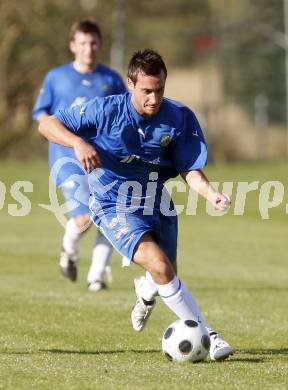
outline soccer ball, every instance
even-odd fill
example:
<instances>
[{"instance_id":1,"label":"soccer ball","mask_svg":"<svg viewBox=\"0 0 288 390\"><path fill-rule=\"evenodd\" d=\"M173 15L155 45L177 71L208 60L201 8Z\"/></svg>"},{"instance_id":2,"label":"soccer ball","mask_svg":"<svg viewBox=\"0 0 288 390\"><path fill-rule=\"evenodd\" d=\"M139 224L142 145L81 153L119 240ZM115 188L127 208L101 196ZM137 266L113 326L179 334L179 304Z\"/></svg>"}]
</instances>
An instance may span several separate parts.
<instances>
[{"instance_id":1,"label":"soccer ball","mask_svg":"<svg viewBox=\"0 0 288 390\"><path fill-rule=\"evenodd\" d=\"M180 362L187 361L197 362L205 359L209 351L210 345L210 338L205 327L193 320L177 320L171 324L165 331L162 338L162 350L168 360Z\"/></svg>"}]
</instances>

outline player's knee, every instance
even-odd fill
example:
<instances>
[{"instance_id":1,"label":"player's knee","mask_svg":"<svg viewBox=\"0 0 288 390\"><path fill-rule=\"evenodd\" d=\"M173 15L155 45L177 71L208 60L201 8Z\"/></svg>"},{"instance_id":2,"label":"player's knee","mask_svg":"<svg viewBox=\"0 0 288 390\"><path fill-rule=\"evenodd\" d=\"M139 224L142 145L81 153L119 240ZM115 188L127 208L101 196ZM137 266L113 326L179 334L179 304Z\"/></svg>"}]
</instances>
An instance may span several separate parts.
<instances>
[{"instance_id":1,"label":"player's knee","mask_svg":"<svg viewBox=\"0 0 288 390\"><path fill-rule=\"evenodd\" d=\"M88 214L82 214L84 215L79 215L74 218L75 223L77 227L78 227L81 232L85 232L91 225L91 220Z\"/></svg>"},{"instance_id":2,"label":"player's knee","mask_svg":"<svg viewBox=\"0 0 288 390\"><path fill-rule=\"evenodd\" d=\"M157 284L165 284L171 281L174 277L175 273L171 264L167 258L157 258L157 257L153 259L153 265L151 273L153 278Z\"/></svg>"}]
</instances>

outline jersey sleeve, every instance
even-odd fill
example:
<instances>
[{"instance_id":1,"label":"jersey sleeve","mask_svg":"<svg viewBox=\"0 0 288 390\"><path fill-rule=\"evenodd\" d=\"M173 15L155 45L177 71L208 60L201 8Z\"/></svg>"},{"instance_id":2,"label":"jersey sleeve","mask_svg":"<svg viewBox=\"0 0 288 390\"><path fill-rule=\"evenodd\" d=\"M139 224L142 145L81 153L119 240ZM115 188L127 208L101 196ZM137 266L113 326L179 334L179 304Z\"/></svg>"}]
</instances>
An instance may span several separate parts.
<instances>
[{"instance_id":1,"label":"jersey sleeve","mask_svg":"<svg viewBox=\"0 0 288 390\"><path fill-rule=\"evenodd\" d=\"M185 107L183 114L183 126L178 136L172 143L172 156L176 170L180 173L189 171L194 170L202 169L206 165L207 161L208 154L207 147L203 133L199 123L195 115L192 111Z\"/></svg>"},{"instance_id":2,"label":"jersey sleeve","mask_svg":"<svg viewBox=\"0 0 288 390\"><path fill-rule=\"evenodd\" d=\"M35 104L32 110L32 119L37 120L42 113L46 113L50 115L51 113L51 109L53 102L53 88L51 75L50 71L46 76L43 83L38 96Z\"/></svg>"},{"instance_id":3,"label":"jersey sleeve","mask_svg":"<svg viewBox=\"0 0 288 390\"><path fill-rule=\"evenodd\" d=\"M83 105L77 106L70 108L63 109L56 112L55 117L63 123L65 127L66 127L73 132L78 134L80 137L82 134L86 134L87 130L93 129L97 129L102 119L103 111L103 99L99 98L94 98Z\"/></svg>"}]
</instances>

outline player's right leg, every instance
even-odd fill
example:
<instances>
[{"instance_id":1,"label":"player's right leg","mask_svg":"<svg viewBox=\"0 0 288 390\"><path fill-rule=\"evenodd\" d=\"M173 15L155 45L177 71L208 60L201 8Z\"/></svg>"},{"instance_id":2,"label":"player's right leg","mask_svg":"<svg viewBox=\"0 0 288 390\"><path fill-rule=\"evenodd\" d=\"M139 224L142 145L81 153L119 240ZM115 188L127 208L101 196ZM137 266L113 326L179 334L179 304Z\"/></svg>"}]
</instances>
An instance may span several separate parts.
<instances>
[{"instance_id":1,"label":"player's right leg","mask_svg":"<svg viewBox=\"0 0 288 390\"><path fill-rule=\"evenodd\" d=\"M156 297L158 293L157 285L149 272L146 272L146 275L134 280L136 298L137 298L131 314L133 329L137 331L142 331L146 325L152 312L155 307L156 301ZM176 259L177 247L177 217L159 217L164 219L161 224L161 229L157 228L157 224L155 227L157 234L157 243L165 253L167 258L172 259ZM171 264L174 270L174 273L177 274L177 264L175 260ZM146 304L150 302L150 306Z\"/></svg>"}]
</instances>

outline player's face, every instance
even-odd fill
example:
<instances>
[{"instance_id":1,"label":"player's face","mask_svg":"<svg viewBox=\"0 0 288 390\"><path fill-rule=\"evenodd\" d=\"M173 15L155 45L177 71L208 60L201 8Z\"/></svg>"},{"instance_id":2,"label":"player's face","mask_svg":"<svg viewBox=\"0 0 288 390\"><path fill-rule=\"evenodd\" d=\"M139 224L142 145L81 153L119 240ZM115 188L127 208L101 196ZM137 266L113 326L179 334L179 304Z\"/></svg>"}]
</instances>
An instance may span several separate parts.
<instances>
[{"instance_id":1,"label":"player's face","mask_svg":"<svg viewBox=\"0 0 288 390\"><path fill-rule=\"evenodd\" d=\"M158 76L147 75L141 72L138 74L136 83L134 84L132 80L128 78L128 87L132 94L132 102L136 110L140 115L147 116L153 116L159 111L163 98L165 86L165 76L162 70Z\"/></svg>"},{"instance_id":2,"label":"player's face","mask_svg":"<svg viewBox=\"0 0 288 390\"><path fill-rule=\"evenodd\" d=\"M74 39L70 43L70 51L74 54L75 58L75 63L80 67L88 70L93 68L96 63L96 57L101 47L101 42L98 36L95 34L79 32L76 32Z\"/></svg>"}]
</instances>

